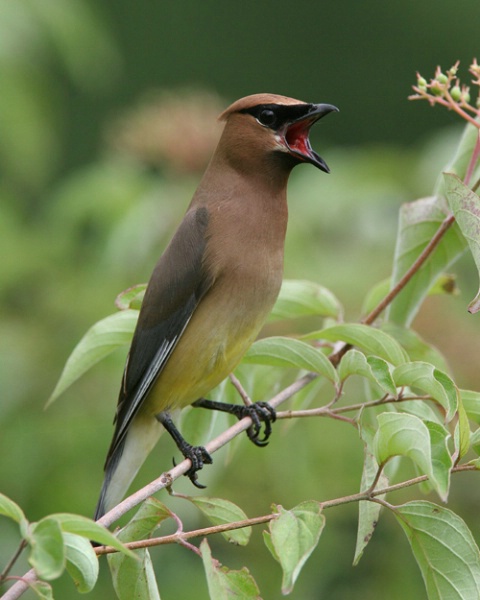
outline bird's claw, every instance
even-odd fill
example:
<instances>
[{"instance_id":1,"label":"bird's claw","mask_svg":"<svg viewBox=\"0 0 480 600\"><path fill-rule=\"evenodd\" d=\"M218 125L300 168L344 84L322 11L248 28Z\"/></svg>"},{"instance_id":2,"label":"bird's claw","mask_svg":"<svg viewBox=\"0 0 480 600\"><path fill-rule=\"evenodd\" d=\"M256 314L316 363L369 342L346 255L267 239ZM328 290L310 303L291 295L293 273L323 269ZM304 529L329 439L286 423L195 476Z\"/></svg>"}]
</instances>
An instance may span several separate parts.
<instances>
[{"instance_id":1,"label":"bird's claw","mask_svg":"<svg viewBox=\"0 0 480 600\"><path fill-rule=\"evenodd\" d=\"M276 419L276 413L273 407L266 402L257 402L247 406L240 407L237 415L239 419L246 417L250 417L252 421L252 425L247 430L247 436L256 446L263 447L268 445L268 440L272 431L272 424ZM262 422L265 424L263 437L260 437Z\"/></svg>"},{"instance_id":2,"label":"bird's claw","mask_svg":"<svg viewBox=\"0 0 480 600\"><path fill-rule=\"evenodd\" d=\"M203 446L195 446L185 443L182 447L182 453L185 459L190 460L191 466L185 474L190 480L194 486L200 489L204 489L206 486L201 484L198 482L197 471L201 470L205 464L212 464L213 460L211 456ZM174 465L175 467L175 460Z\"/></svg>"}]
</instances>

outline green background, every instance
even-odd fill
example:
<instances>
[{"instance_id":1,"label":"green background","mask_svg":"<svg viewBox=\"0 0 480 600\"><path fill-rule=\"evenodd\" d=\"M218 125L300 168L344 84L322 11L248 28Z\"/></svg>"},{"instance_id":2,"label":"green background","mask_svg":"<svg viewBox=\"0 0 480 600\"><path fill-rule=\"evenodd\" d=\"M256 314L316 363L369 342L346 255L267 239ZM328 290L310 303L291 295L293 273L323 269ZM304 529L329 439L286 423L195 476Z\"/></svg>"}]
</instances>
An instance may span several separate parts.
<instances>
[{"instance_id":1,"label":"green background","mask_svg":"<svg viewBox=\"0 0 480 600\"><path fill-rule=\"evenodd\" d=\"M341 112L322 121L311 136L314 147L332 168L329 177L304 164L295 170L289 186L290 218L284 274L290 278L310 278L332 289L345 306L347 319L358 320L365 292L390 273L399 205L431 193L440 170L452 155L460 130L453 113L406 100L417 69L429 78L438 62L447 68L460 58L466 80L466 67L478 52L479 6L475 0L404 2L218 2L157 2L147 0L86 3L79 0L4 0L0 2L0 457L0 490L19 503L32 521L57 511L91 515L97 499L125 353L119 352L96 368L45 412L44 405L73 346L93 322L113 312L116 293L132 284L145 281L189 201L212 148L216 113L240 96L266 91L339 106ZM258 450L242 438L235 446L235 453L220 452L202 475L208 494L234 500L251 516L268 513L272 501L289 508L306 499L324 500L356 492L361 476L362 446L355 432L342 423L304 419L297 423L277 426L268 449ZM348 505L329 510L321 543L308 562L290 598L299 599L424 598L423 583L402 533L390 515L384 515L360 564L353 569L357 506ZM460 296L428 298L414 326L446 354L458 385L478 389L479 318L466 314L466 305L476 292L478 277L467 257L458 266ZM162 598L208 598L200 559L186 549L175 547L152 550ZM214 555L232 569L247 565L259 583L263 598L280 598L280 570L263 545L259 527L247 549L233 548L220 539L211 540ZM478 539L478 485L461 475L454 478L449 506L464 517ZM136 480L137 488L170 466L173 448L165 436ZM3 518L0 522L0 563L4 565L16 546L16 529ZM183 502L162 497L185 521L185 529L206 526L201 517ZM99 585L88 598L114 598L104 565ZM77 594L67 576L54 583L56 598L72 598ZM267 333L288 333L312 326L312 322L267 329ZM363 391L353 385L348 394L360 401ZM404 492L389 499L397 504L412 496ZM194 493L186 480L177 489Z\"/></svg>"}]
</instances>

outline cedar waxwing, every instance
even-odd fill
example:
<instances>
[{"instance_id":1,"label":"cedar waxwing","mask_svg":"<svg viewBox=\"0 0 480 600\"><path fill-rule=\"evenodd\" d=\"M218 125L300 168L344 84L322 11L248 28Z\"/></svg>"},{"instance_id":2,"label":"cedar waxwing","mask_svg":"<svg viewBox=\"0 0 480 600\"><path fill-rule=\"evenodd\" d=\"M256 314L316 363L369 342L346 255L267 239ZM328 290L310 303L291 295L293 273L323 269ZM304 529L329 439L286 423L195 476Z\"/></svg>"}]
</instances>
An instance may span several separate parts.
<instances>
[{"instance_id":1,"label":"cedar waxwing","mask_svg":"<svg viewBox=\"0 0 480 600\"><path fill-rule=\"evenodd\" d=\"M191 404L227 411L240 418L251 416L253 423L248 436L258 445L265 445L275 416L273 409L264 403L239 406L208 401L203 397L233 371L258 334L276 300L282 281L284 245L287 223L286 185L292 167L302 162L308 162L325 172L329 171L325 161L312 150L308 137L311 126L323 116L338 109L330 104L312 104L273 94L256 94L237 100L219 116L225 125L220 141L179 227L154 269L146 291L123 375L115 421L115 431L106 461L104 481L96 511L96 520L121 501L138 470L156 443L164 427L169 432L183 455L193 463L187 474L198 488L196 471L213 461L204 448L191 446L182 437L172 421L171 412ZM259 438L261 421L265 422L265 435Z\"/></svg>"}]
</instances>

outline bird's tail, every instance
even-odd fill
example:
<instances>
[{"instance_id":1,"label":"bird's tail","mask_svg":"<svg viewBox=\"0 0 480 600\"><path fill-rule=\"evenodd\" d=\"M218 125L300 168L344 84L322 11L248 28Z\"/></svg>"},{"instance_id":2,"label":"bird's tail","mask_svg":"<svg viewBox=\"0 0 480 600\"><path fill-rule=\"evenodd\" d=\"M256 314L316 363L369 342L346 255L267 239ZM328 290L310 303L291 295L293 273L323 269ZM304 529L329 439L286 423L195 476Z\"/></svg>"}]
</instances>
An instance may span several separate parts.
<instances>
[{"instance_id":1,"label":"bird's tail","mask_svg":"<svg viewBox=\"0 0 480 600\"><path fill-rule=\"evenodd\" d=\"M105 468L105 475L94 517L96 521L122 500L135 476L145 460L157 442L164 428L154 417L144 418L138 416L132 423L125 437L117 446L108 459Z\"/></svg>"}]
</instances>

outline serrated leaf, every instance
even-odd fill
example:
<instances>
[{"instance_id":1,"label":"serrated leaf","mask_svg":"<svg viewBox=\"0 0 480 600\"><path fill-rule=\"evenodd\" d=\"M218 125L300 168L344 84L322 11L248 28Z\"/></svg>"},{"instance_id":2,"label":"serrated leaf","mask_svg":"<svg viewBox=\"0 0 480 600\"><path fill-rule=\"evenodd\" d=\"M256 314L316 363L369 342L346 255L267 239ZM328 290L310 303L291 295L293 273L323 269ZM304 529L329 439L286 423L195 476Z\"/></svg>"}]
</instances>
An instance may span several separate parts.
<instances>
[{"instance_id":1,"label":"serrated leaf","mask_svg":"<svg viewBox=\"0 0 480 600\"><path fill-rule=\"evenodd\" d=\"M67 389L92 367L115 350L130 343L132 338L138 317L138 311L130 310L124 310L109 316L98 322L90 328L77 345L68 359L65 365L59 380L46 405L47 407L53 402Z\"/></svg>"},{"instance_id":2,"label":"serrated leaf","mask_svg":"<svg viewBox=\"0 0 480 600\"><path fill-rule=\"evenodd\" d=\"M314 282L302 280L284 280L279 295L270 315L270 320L289 319L313 315L336 318L340 315L342 311L340 303L330 290Z\"/></svg>"},{"instance_id":3,"label":"serrated leaf","mask_svg":"<svg viewBox=\"0 0 480 600\"><path fill-rule=\"evenodd\" d=\"M66 568L73 580L77 589L81 593L86 593L92 590L96 583L98 577L99 565L97 556L90 542L86 539L78 535L67 533L63 533L63 537L65 546Z\"/></svg>"},{"instance_id":4,"label":"serrated leaf","mask_svg":"<svg viewBox=\"0 0 480 600\"><path fill-rule=\"evenodd\" d=\"M450 510L426 501L415 501L396 507L394 513L406 534L416 560L420 568L425 584L429 600L471 600L479 598L480 582L480 553L472 534L463 520Z\"/></svg>"},{"instance_id":5,"label":"serrated leaf","mask_svg":"<svg viewBox=\"0 0 480 600\"><path fill-rule=\"evenodd\" d=\"M282 593L287 594L291 592L301 570L306 561L317 545L325 524L325 520L320 503L313 501L308 501L302 503L289 511L280 506L276 507L279 516L269 522L269 534L270 538L266 545L269 549L274 548L273 557L280 562L283 571L282 588Z\"/></svg>"},{"instance_id":6,"label":"serrated leaf","mask_svg":"<svg viewBox=\"0 0 480 600\"><path fill-rule=\"evenodd\" d=\"M480 425L480 392L469 390L460 389L462 390L459 390L463 406L469 418L475 422Z\"/></svg>"},{"instance_id":7,"label":"serrated leaf","mask_svg":"<svg viewBox=\"0 0 480 600\"><path fill-rule=\"evenodd\" d=\"M320 339L332 341L342 341L357 347L367 353L380 357L394 365L398 365L402 364L408 360L407 354L394 338L383 331L370 326L354 323L336 325L304 336L303 339Z\"/></svg>"},{"instance_id":8,"label":"serrated leaf","mask_svg":"<svg viewBox=\"0 0 480 600\"><path fill-rule=\"evenodd\" d=\"M410 268L428 244L448 215L448 209L440 197L428 197L401 206L392 278L392 287L396 285L403 276ZM453 225L445 234L432 254L388 307L386 315L388 321L408 327L411 323L424 299L438 277L462 254L466 246L457 225Z\"/></svg>"},{"instance_id":9,"label":"serrated leaf","mask_svg":"<svg viewBox=\"0 0 480 600\"><path fill-rule=\"evenodd\" d=\"M353 561L353 566L357 565L361 558L365 548L373 535L378 522L381 506L379 503L367 501L359 501L359 515L355 553ZM373 455L369 450L367 445L365 445L365 456L360 489L364 491L369 489L373 482L378 470L378 464ZM376 487L381 489L387 487L389 483L388 477L383 472L380 476ZM383 500L384 495L378 497Z\"/></svg>"},{"instance_id":10,"label":"serrated leaf","mask_svg":"<svg viewBox=\"0 0 480 600\"><path fill-rule=\"evenodd\" d=\"M37 523L31 524L28 540L31 549L28 560L39 578L49 581L58 578L62 573L65 567L65 551L63 538L59 523L54 518L46 517Z\"/></svg>"},{"instance_id":11,"label":"serrated leaf","mask_svg":"<svg viewBox=\"0 0 480 600\"><path fill-rule=\"evenodd\" d=\"M345 381L350 375L358 375L366 378L380 387L385 392L395 397L397 396L397 391L391 375L388 363L382 359L372 356L367 357L361 352L351 348L342 358L338 368L338 374L341 381Z\"/></svg>"},{"instance_id":12,"label":"serrated leaf","mask_svg":"<svg viewBox=\"0 0 480 600\"><path fill-rule=\"evenodd\" d=\"M248 517L242 509L233 503L225 499L209 497L187 497L208 519L213 525L219 525L246 520ZM250 538L252 530L250 526L225 532L221 533L229 542L241 545L246 545Z\"/></svg>"},{"instance_id":13,"label":"serrated leaf","mask_svg":"<svg viewBox=\"0 0 480 600\"><path fill-rule=\"evenodd\" d=\"M478 271L480 272L480 197L466 186L457 176L451 173L444 173L445 191L450 208L463 235L467 242ZM480 288L474 300L469 305L468 310L472 313L477 313L480 309Z\"/></svg>"},{"instance_id":14,"label":"serrated leaf","mask_svg":"<svg viewBox=\"0 0 480 600\"><path fill-rule=\"evenodd\" d=\"M210 600L232 600L241 598L243 600L261 600L258 586L246 567L238 571L233 571L219 565L218 561L212 558L211 551L206 538L200 543L200 549L205 571L209 593Z\"/></svg>"},{"instance_id":15,"label":"serrated leaf","mask_svg":"<svg viewBox=\"0 0 480 600\"><path fill-rule=\"evenodd\" d=\"M336 371L326 356L319 350L299 340L291 338L277 336L261 339L255 342L249 349L243 359L243 363L265 364L273 366L290 367L301 369L317 373L322 375L334 383L338 382L338 376Z\"/></svg>"},{"instance_id":16,"label":"serrated leaf","mask_svg":"<svg viewBox=\"0 0 480 600\"><path fill-rule=\"evenodd\" d=\"M458 390L450 377L430 364L418 361L403 364L394 369L392 375L397 386L407 386L427 393L445 409L447 422L455 416L458 406L459 397Z\"/></svg>"},{"instance_id":17,"label":"serrated leaf","mask_svg":"<svg viewBox=\"0 0 480 600\"><path fill-rule=\"evenodd\" d=\"M104 526L86 517L79 515L67 513L55 513L50 518L57 521L62 531L66 533L70 533L78 535L101 544L111 546L118 550L122 553L134 557L134 553L123 545L119 539Z\"/></svg>"},{"instance_id":18,"label":"serrated leaf","mask_svg":"<svg viewBox=\"0 0 480 600\"><path fill-rule=\"evenodd\" d=\"M108 555L107 559L112 575L113 584L119 600L130 600L135 597L144 600L156 600L160 599L154 571L149 552L145 549L140 549L134 552L134 558L118 554ZM153 498L149 498L143 504L128 524L118 533L118 537L121 541L126 542L149 538L158 527L162 521L172 516L171 512L164 504Z\"/></svg>"}]
</instances>

